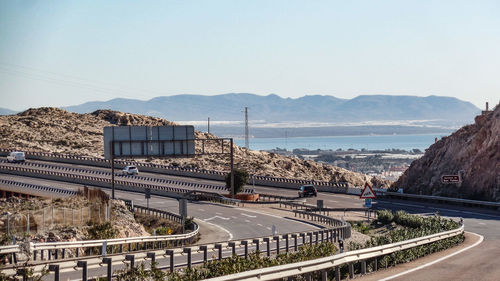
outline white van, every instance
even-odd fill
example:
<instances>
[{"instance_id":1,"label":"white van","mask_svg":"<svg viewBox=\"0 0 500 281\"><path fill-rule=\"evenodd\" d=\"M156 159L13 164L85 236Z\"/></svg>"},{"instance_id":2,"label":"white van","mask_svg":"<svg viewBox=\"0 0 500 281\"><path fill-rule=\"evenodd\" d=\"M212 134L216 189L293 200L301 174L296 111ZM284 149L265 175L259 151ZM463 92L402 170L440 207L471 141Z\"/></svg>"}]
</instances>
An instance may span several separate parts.
<instances>
[{"instance_id":1,"label":"white van","mask_svg":"<svg viewBox=\"0 0 500 281\"><path fill-rule=\"evenodd\" d=\"M10 162L15 162L13 163L20 162L24 162L25 160L25 154L24 152L14 151L15 152L11 152L7 157L7 161Z\"/></svg>"}]
</instances>

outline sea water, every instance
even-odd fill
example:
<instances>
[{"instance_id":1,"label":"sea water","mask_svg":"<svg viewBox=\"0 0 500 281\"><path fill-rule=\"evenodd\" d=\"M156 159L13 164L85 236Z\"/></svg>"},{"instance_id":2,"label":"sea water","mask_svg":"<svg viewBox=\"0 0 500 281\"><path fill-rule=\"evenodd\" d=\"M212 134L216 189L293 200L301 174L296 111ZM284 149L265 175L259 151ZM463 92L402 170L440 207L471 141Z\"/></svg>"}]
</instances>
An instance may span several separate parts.
<instances>
[{"instance_id":1,"label":"sea water","mask_svg":"<svg viewBox=\"0 0 500 281\"><path fill-rule=\"evenodd\" d=\"M311 150L336 150L338 149L347 150L351 148L359 150L363 149L372 150L400 149L409 151L413 149L420 149L422 152L435 142L435 138L439 139L447 135L441 134L423 134L419 135L376 135L354 136L306 137L280 138L249 138L249 145L251 150L269 150L278 148L290 150L303 148ZM245 146L245 139L234 139L235 143L239 146Z\"/></svg>"}]
</instances>

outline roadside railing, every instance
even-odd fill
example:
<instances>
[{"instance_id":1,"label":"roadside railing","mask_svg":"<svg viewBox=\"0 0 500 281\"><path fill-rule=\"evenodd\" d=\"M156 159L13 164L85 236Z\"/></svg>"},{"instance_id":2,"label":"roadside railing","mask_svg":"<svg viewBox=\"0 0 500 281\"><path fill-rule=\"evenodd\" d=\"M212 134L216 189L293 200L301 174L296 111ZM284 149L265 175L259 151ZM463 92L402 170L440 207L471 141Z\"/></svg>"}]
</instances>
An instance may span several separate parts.
<instances>
[{"instance_id":1,"label":"roadside railing","mask_svg":"<svg viewBox=\"0 0 500 281\"><path fill-rule=\"evenodd\" d=\"M170 165L162 165L150 163L144 163L121 160L115 160L115 168L122 168L128 165L136 165L141 170L145 172L161 173L171 175L185 176L223 181L227 172L221 171L193 168L188 168ZM250 176L254 184L290 188L295 188L301 185L312 184L317 186L320 191L345 192L349 185L347 182L334 182L310 180L305 180L266 176L254 175ZM110 161L100 158L60 154L33 152L26 152L27 159L32 159L46 161L95 166L110 168ZM7 156L10 151L0 150L0 155Z\"/></svg>"},{"instance_id":2,"label":"roadside railing","mask_svg":"<svg viewBox=\"0 0 500 281\"><path fill-rule=\"evenodd\" d=\"M381 194L386 197L395 198L412 199L426 201L431 201L441 203L452 203L456 204L465 205L485 207L500 208L500 202L481 201L477 200L464 199L448 197L444 197L428 195L424 195L410 194L395 192L385 192Z\"/></svg>"},{"instance_id":3,"label":"roadside railing","mask_svg":"<svg viewBox=\"0 0 500 281\"><path fill-rule=\"evenodd\" d=\"M47 265L55 272L58 279L60 272L74 271L80 268L85 268L81 276L87 276L87 269L98 268L107 265L128 263L141 262L153 259L167 259L168 270L175 271L174 260L184 259L185 263L181 263L175 266L187 267L213 259L220 259L229 257L235 254L247 257L251 251L259 251L268 256L282 252L297 251L300 245L309 244L317 244L325 242L335 242L349 238L351 234L351 228L350 224L331 218L331 226L317 231L310 231L244 239L233 241L222 242L178 248L165 249L157 246L149 249L139 249L135 252L127 253L106 251L113 245L123 245L129 243L147 243L162 241L163 237L159 236L88 241L39 243L30 246L33 251L52 251L56 249L60 251L70 248L95 247L102 249L96 256L82 256L64 260L57 260L53 253L50 259L32 261L29 265L35 272L39 272ZM2 270L9 276L16 274L14 267L6 267ZM194 261L193 254L201 254L200 259ZM226 249L230 249L230 255L224 253Z\"/></svg>"},{"instance_id":4,"label":"roadside railing","mask_svg":"<svg viewBox=\"0 0 500 281\"><path fill-rule=\"evenodd\" d=\"M443 232L422 237L386 245L347 252L328 257L307 261L254 270L208 279L206 280L217 281L250 280L273 280L300 275L304 275L310 279L311 273L320 271L322 280L328 280L328 271L334 269L335 271L335 280L341 281L340 266L348 264L350 278L354 278L354 263L361 263L361 274L367 274L367 261L374 260L374 271L378 269L377 262L377 258L383 256L403 250L427 244L462 234L465 226L461 225L458 229Z\"/></svg>"}]
</instances>

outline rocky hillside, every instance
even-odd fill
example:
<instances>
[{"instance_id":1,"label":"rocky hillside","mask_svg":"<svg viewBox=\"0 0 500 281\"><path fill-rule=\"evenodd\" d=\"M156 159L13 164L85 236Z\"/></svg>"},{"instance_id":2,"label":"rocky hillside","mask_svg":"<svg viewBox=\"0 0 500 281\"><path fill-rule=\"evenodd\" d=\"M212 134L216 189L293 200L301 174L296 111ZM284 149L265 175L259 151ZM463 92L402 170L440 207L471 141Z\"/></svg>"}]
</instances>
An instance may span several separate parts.
<instances>
[{"instance_id":1,"label":"rocky hillside","mask_svg":"<svg viewBox=\"0 0 500 281\"><path fill-rule=\"evenodd\" d=\"M500 201L500 105L494 111L476 117L474 124L463 127L448 137L443 138L431 146L421 158L413 162L409 168L392 187L397 188L402 187L406 193L417 193L486 200ZM452 175L455 174L462 174L462 184L442 184L441 175Z\"/></svg>"},{"instance_id":2,"label":"rocky hillside","mask_svg":"<svg viewBox=\"0 0 500 281\"><path fill-rule=\"evenodd\" d=\"M103 157L103 127L107 126L142 125L151 126L176 124L163 119L141 115L130 114L107 110L98 110L94 112L85 114L72 113L56 108L38 108L25 111L14 115L0 116L0 149L49 152L99 157ZM387 183L381 180L333 166L286 157L271 153L248 150L235 145L235 166L246 169L251 173L270 176L327 181L346 181L355 186L363 186L365 181L369 181L377 187ZM193 158L152 159L143 161L224 171L228 170L228 158L206 155ZM205 151L220 151L219 145L206 143ZM196 138L215 138L215 136L206 133L195 132ZM201 142L197 143L196 151L201 151Z\"/></svg>"}]
</instances>

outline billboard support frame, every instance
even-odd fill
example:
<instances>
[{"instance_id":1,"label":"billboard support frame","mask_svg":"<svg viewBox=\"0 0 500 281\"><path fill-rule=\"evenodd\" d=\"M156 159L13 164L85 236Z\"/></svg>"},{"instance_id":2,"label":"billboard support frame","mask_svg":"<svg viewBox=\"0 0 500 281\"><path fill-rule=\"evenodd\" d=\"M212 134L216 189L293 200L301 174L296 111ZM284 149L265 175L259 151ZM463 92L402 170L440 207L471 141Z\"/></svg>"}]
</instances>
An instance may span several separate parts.
<instances>
[{"instance_id":1,"label":"billboard support frame","mask_svg":"<svg viewBox=\"0 0 500 281\"><path fill-rule=\"evenodd\" d=\"M203 139L175 140L161 140L133 141L129 140L121 141L115 141L113 138L110 142L110 149L111 175L112 195L112 199L115 199L115 158L134 158L149 157L164 158L189 157L193 157L205 155L230 155L230 195L233 200L235 198L234 181L234 149L233 147L234 143L233 138L207 138ZM132 143L139 142L146 144L146 148L149 152L149 144L157 142L160 145L160 143L173 142L177 141L202 141L202 153L198 154L196 152L193 154L184 154L176 156L176 154L172 155L160 156L161 155L156 156L150 155L136 156L128 155L120 157L116 157L114 151L115 144L119 143L121 147L121 143L126 142L130 144ZM210 141L221 142L221 153L205 153L205 141ZM224 141L230 141L230 149L229 153L224 151ZM160 154L160 146L158 147L158 151Z\"/></svg>"}]
</instances>

